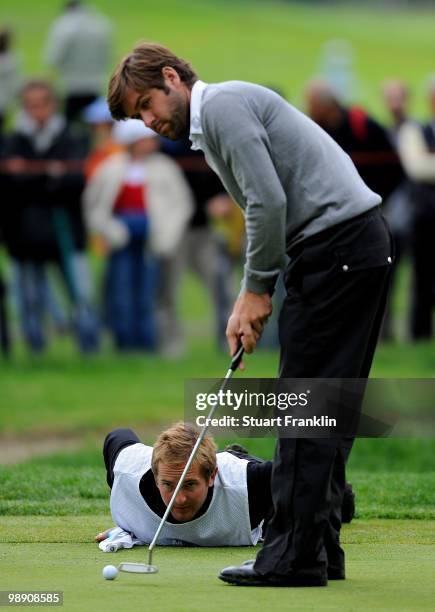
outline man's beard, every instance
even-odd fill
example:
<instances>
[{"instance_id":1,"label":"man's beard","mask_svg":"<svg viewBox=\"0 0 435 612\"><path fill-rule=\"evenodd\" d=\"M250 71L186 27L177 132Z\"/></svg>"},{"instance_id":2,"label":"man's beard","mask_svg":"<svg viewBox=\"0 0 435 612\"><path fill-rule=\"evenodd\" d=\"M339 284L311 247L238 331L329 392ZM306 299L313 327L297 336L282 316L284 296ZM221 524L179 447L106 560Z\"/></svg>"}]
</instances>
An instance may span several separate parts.
<instances>
[{"instance_id":1,"label":"man's beard","mask_svg":"<svg viewBox=\"0 0 435 612\"><path fill-rule=\"evenodd\" d=\"M172 92L168 95L172 97L170 112L170 120L163 123L160 133L163 136L172 140L177 140L189 134L189 106L185 101L181 94L177 92Z\"/></svg>"}]
</instances>

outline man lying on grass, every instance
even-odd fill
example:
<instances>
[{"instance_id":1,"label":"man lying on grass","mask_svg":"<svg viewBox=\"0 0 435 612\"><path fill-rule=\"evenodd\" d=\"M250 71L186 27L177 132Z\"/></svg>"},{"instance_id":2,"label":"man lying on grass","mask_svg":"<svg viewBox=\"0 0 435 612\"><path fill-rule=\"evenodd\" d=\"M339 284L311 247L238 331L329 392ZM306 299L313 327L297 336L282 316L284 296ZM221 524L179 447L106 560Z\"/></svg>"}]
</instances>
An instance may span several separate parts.
<instances>
[{"instance_id":1,"label":"man lying on grass","mask_svg":"<svg viewBox=\"0 0 435 612\"><path fill-rule=\"evenodd\" d=\"M205 435L159 539L159 545L232 546L255 545L261 537L264 520L268 518L272 508L270 486L272 463L249 455L242 447L234 445L221 452L216 452L216 445L210 436ZM112 490L110 504L112 517L116 525L133 538L130 545L149 543L153 538L198 436L198 431L194 426L180 422L161 433L153 447L142 444L136 434L130 429L117 429L109 433L105 439L103 452L107 473L107 481ZM96 542L103 542L117 533L109 530L96 535ZM102 550L112 550L101 545Z\"/></svg>"}]
</instances>

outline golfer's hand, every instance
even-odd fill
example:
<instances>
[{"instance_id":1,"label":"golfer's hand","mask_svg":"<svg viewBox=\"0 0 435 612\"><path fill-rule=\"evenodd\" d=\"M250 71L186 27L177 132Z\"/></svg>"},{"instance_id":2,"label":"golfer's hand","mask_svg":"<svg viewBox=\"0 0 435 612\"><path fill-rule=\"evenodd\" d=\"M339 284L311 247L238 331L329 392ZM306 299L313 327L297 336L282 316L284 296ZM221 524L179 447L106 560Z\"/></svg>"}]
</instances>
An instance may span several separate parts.
<instances>
[{"instance_id":1,"label":"golfer's hand","mask_svg":"<svg viewBox=\"0 0 435 612\"><path fill-rule=\"evenodd\" d=\"M255 348L257 343L260 338L268 318L272 312L272 302L269 294L257 294L247 291L240 295L235 304L231 315L228 322L226 333L231 355L236 352L239 340L242 342L244 349L247 354L252 353Z\"/></svg>"},{"instance_id":2,"label":"golfer's hand","mask_svg":"<svg viewBox=\"0 0 435 612\"><path fill-rule=\"evenodd\" d=\"M99 533L95 536L95 542L100 542L106 539L113 528L112 526L111 528Z\"/></svg>"}]
</instances>

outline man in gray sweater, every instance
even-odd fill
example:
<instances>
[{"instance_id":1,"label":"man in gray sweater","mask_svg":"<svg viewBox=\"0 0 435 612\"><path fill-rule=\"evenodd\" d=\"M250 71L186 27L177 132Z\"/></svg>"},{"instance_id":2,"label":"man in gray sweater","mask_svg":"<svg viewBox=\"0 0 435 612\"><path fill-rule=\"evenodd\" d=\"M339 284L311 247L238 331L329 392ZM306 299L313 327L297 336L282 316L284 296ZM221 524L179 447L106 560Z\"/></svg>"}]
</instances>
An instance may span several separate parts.
<instances>
[{"instance_id":1,"label":"man in gray sweater","mask_svg":"<svg viewBox=\"0 0 435 612\"><path fill-rule=\"evenodd\" d=\"M271 312L271 295L280 270L287 264L285 279L287 294L279 319L281 352L279 377L285 378L366 378L369 372L385 305L392 260L391 237L378 209L382 199L365 185L348 156L322 129L272 91L256 85L236 81L210 85L199 80L190 65L160 45L142 43L115 68L109 87L109 105L114 118L138 117L159 134L175 140L188 133L194 149L202 149L210 166L216 171L230 195L244 209L247 237L247 253L242 288L228 323L227 336L232 354L241 340L247 353L252 353ZM271 485L274 509L263 546L255 561L224 569L219 577L226 582L246 586L326 586L328 579L345 579L344 554L339 544L345 465L353 440L337 436L330 439L297 439L285 437L278 438Z\"/></svg>"}]
</instances>

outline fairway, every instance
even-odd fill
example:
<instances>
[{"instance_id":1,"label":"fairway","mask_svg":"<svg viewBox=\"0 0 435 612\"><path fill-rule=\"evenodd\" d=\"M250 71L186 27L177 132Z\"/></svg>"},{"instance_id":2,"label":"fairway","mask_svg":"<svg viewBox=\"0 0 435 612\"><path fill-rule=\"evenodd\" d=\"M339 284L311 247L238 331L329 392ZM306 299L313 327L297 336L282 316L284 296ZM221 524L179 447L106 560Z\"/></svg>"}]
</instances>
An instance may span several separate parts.
<instances>
[{"instance_id":1,"label":"fairway","mask_svg":"<svg viewBox=\"0 0 435 612\"><path fill-rule=\"evenodd\" d=\"M72 543L67 529L64 534L69 543L49 542L35 544L24 543L23 530L31 535L33 527L24 521L7 530L9 540L15 528L19 543L1 544L2 565L7 564L7 589L59 590L64 592L64 610L135 610L191 612L234 610L264 611L273 609L296 610L434 610L435 584L433 570L435 563L435 523L425 521L357 521L343 529L343 540L346 545L347 563L347 581L330 581L328 588L261 588L257 589L234 587L220 582L216 577L220 569L231 564L237 564L254 556L252 548L186 549L156 548L153 561L159 568L159 574L147 576L120 573L114 582L104 581L100 573L104 565L128 560L142 562L146 559L146 549L138 548L113 554L103 554L94 544ZM76 524L75 536L98 529L97 517L85 520L81 527ZM0 580L0 589L6 589L3 574ZM58 523L51 531L55 534L59 527Z\"/></svg>"}]
</instances>

